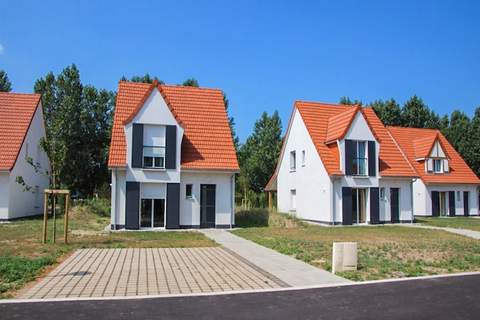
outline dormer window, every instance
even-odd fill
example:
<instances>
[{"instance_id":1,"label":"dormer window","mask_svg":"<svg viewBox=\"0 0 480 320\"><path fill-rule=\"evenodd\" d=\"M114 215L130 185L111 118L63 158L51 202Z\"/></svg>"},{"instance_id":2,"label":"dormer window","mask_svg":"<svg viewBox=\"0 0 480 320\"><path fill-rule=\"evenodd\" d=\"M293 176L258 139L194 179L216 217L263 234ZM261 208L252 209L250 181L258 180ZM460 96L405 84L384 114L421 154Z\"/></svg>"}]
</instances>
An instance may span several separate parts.
<instances>
[{"instance_id":1,"label":"dormer window","mask_svg":"<svg viewBox=\"0 0 480 320\"><path fill-rule=\"evenodd\" d=\"M357 155L358 155L354 160L354 174L359 175L367 175L367 160L368 160L366 156L367 152L366 147L367 149L367 143L364 141L356 141L357 143Z\"/></svg>"},{"instance_id":2,"label":"dormer window","mask_svg":"<svg viewBox=\"0 0 480 320\"><path fill-rule=\"evenodd\" d=\"M443 165L443 160L441 159L435 159L433 160L434 166L434 172L437 173L441 173L443 172L442 163Z\"/></svg>"},{"instance_id":3,"label":"dormer window","mask_svg":"<svg viewBox=\"0 0 480 320\"><path fill-rule=\"evenodd\" d=\"M353 140L345 140L345 174L353 176L376 176L376 158L375 141Z\"/></svg>"}]
</instances>

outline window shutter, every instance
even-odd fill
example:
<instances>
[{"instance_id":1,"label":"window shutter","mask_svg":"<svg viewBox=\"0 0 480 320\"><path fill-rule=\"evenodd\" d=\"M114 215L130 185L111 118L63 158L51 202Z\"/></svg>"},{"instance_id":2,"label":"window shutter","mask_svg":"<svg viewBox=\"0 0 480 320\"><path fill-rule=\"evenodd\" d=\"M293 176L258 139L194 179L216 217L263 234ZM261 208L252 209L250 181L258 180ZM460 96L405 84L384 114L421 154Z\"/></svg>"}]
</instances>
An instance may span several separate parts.
<instances>
[{"instance_id":1,"label":"window shutter","mask_svg":"<svg viewBox=\"0 0 480 320\"><path fill-rule=\"evenodd\" d=\"M377 187L372 187L374 188L370 188L370 223L373 224L378 224L379 222L379 188Z\"/></svg>"},{"instance_id":2,"label":"window shutter","mask_svg":"<svg viewBox=\"0 0 480 320\"><path fill-rule=\"evenodd\" d=\"M143 124L135 123L133 125L132 133L131 166L133 168L142 168L143 164L143 137L144 133Z\"/></svg>"},{"instance_id":3,"label":"window shutter","mask_svg":"<svg viewBox=\"0 0 480 320\"><path fill-rule=\"evenodd\" d=\"M448 172L450 171L449 168L449 164L448 159L444 159L443 162L443 164L444 172Z\"/></svg>"},{"instance_id":4,"label":"window shutter","mask_svg":"<svg viewBox=\"0 0 480 320\"><path fill-rule=\"evenodd\" d=\"M368 166L369 176L376 176L376 147L375 149L376 144L375 141L368 141Z\"/></svg>"},{"instance_id":5,"label":"window shutter","mask_svg":"<svg viewBox=\"0 0 480 320\"><path fill-rule=\"evenodd\" d=\"M431 192L432 204L432 216L439 216L439 192L437 191L433 191Z\"/></svg>"},{"instance_id":6,"label":"window shutter","mask_svg":"<svg viewBox=\"0 0 480 320\"><path fill-rule=\"evenodd\" d=\"M433 159L427 159L426 162L426 166L427 172L432 172L433 170Z\"/></svg>"},{"instance_id":7,"label":"window shutter","mask_svg":"<svg viewBox=\"0 0 480 320\"><path fill-rule=\"evenodd\" d=\"M348 187L343 187L342 190L342 224L345 225L352 225L353 214L352 211L353 210L352 205L352 188Z\"/></svg>"},{"instance_id":8,"label":"window shutter","mask_svg":"<svg viewBox=\"0 0 480 320\"><path fill-rule=\"evenodd\" d=\"M166 211L166 229L179 229L179 223L180 201L180 183L167 183L167 188Z\"/></svg>"},{"instance_id":9,"label":"window shutter","mask_svg":"<svg viewBox=\"0 0 480 320\"><path fill-rule=\"evenodd\" d=\"M166 139L165 162L165 168L168 169L176 169L176 159L177 137L177 127L174 125L169 125L167 126L166 127Z\"/></svg>"},{"instance_id":10,"label":"window shutter","mask_svg":"<svg viewBox=\"0 0 480 320\"><path fill-rule=\"evenodd\" d=\"M346 138L345 143L345 174L347 175L351 175L355 174L354 169L354 160L357 156L357 147L356 149L357 144L356 141L352 140L347 140Z\"/></svg>"},{"instance_id":11,"label":"window shutter","mask_svg":"<svg viewBox=\"0 0 480 320\"><path fill-rule=\"evenodd\" d=\"M453 191L449 191L449 216L455 216L455 192Z\"/></svg>"},{"instance_id":12,"label":"window shutter","mask_svg":"<svg viewBox=\"0 0 480 320\"><path fill-rule=\"evenodd\" d=\"M140 187L140 182L132 182L126 181L126 208L125 213L126 217L125 226L126 229L139 229L139 217Z\"/></svg>"}]
</instances>

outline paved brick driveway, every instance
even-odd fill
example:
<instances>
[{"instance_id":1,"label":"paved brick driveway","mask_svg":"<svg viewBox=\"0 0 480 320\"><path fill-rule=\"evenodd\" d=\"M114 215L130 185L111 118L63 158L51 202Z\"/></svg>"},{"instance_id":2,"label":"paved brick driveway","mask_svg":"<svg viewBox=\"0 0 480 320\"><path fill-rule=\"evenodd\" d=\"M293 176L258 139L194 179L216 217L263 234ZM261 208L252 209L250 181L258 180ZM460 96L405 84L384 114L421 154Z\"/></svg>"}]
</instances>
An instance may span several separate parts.
<instances>
[{"instance_id":1,"label":"paved brick driveway","mask_svg":"<svg viewBox=\"0 0 480 320\"><path fill-rule=\"evenodd\" d=\"M82 249L77 251L37 284L25 293L22 298L49 298L82 297L123 296L207 292L237 290L262 289L281 287L286 285L278 279L224 248L218 247L211 248L148 248L116 249Z\"/></svg>"}]
</instances>

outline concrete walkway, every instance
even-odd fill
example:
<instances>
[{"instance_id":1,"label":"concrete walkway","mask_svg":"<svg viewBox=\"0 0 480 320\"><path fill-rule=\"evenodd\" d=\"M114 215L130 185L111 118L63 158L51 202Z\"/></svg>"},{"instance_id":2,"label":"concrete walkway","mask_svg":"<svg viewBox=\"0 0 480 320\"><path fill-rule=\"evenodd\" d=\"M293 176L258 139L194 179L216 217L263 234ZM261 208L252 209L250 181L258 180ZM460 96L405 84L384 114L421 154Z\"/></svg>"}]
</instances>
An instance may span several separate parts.
<instances>
[{"instance_id":1,"label":"concrete walkway","mask_svg":"<svg viewBox=\"0 0 480 320\"><path fill-rule=\"evenodd\" d=\"M414 223L415 224L395 224L395 226L400 225L398 226L411 227L420 228L424 229L441 230L452 233L472 238L478 240L480 240L480 232L466 229L444 227L441 227L431 226Z\"/></svg>"},{"instance_id":2,"label":"concrete walkway","mask_svg":"<svg viewBox=\"0 0 480 320\"><path fill-rule=\"evenodd\" d=\"M202 229L201 232L223 246L284 282L292 286L304 286L341 283L350 282L350 281L326 271L315 267L293 258L279 253L271 249L264 247L253 242L237 236L225 230L213 229Z\"/></svg>"}]
</instances>

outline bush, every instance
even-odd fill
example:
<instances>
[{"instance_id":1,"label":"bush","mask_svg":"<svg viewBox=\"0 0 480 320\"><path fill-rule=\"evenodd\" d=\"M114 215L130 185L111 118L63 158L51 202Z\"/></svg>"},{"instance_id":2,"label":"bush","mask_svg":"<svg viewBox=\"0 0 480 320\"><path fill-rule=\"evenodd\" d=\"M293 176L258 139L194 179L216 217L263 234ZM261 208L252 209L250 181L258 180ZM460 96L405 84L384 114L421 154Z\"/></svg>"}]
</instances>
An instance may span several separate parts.
<instances>
[{"instance_id":1,"label":"bush","mask_svg":"<svg viewBox=\"0 0 480 320\"><path fill-rule=\"evenodd\" d=\"M111 207L110 200L105 198L92 198L83 201L78 205L82 206L87 207L88 210L96 215L104 217L106 217L110 216L111 211Z\"/></svg>"},{"instance_id":2,"label":"bush","mask_svg":"<svg viewBox=\"0 0 480 320\"><path fill-rule=\"evenodd\" d=\"M239 227L264 227L268 226L269 220L269 211L266 209L252 209L250 210L245 210L237 212L235 218L235 225Z\"/></svg>"}]
</instances>

